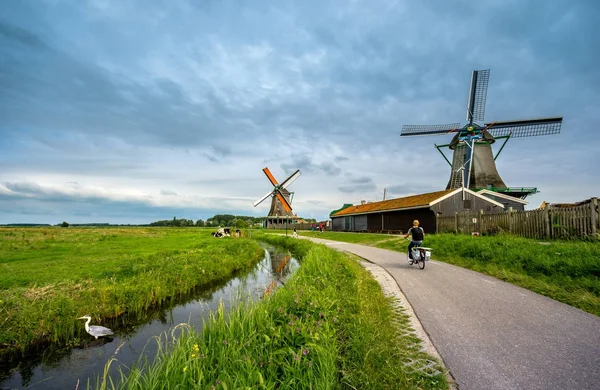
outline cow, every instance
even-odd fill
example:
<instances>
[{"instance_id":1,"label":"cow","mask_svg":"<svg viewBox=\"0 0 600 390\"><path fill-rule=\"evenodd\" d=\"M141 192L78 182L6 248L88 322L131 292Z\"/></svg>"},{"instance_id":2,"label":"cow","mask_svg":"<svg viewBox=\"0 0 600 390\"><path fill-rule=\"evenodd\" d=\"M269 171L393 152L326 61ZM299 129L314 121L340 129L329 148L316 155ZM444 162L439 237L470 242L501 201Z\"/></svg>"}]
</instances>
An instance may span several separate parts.
<instances>
[{"instance_id":1,"label":"cow","mask_svg":"<svg viewBox=\"0 0 600 390\"><path fill-rule=\"evenodd\" d=\"M216 238L229 237L230 237L230 229L228 228L219 228L216 232L212 232L211 235Z\"/></svg>"}]
</instances>

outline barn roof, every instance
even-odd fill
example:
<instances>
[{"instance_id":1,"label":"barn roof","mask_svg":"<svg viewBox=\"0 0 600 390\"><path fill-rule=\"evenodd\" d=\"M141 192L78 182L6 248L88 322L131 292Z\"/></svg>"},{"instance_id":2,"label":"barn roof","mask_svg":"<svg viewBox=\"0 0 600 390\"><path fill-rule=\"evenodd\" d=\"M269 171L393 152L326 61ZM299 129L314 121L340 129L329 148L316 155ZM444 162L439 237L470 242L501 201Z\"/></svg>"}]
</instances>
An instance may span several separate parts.
<instances>
[{"instance_id":1,"label":"barn roof","mask_svg":"<svg viewBox=\"0 0 600 390\"><path fill-rule=\"evenodd\" d=\"M460 188L433 192L388 200L362 204L345 208L331 215L332 217L336 217L355 214L360 214L384 211L412 208L428 207L442 198L460 190Z\"/></svg>"}]
</instances>

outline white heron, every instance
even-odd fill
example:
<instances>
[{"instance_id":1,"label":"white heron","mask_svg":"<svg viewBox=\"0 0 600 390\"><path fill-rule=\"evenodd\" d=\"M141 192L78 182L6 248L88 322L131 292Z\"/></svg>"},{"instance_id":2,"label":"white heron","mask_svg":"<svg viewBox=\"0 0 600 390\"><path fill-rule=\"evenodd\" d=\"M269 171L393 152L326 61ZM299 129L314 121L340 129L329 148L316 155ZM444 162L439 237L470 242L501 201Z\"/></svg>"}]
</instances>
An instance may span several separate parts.
<instances>
[{"instance_id":1,"label":"white heron","mask_svg":"<svg viewBox=\"0 0 600 390\"><path fill-rule=\"evenodd\" d=\"M86 332L98 339L98 337L113 335L113 331L111 329L101 326L92 325L90 326L89 324L91 320L91 316L83 316L76 319L87 319L86 323L85 324L85 328Z\"/></svg>"}]
</instances>

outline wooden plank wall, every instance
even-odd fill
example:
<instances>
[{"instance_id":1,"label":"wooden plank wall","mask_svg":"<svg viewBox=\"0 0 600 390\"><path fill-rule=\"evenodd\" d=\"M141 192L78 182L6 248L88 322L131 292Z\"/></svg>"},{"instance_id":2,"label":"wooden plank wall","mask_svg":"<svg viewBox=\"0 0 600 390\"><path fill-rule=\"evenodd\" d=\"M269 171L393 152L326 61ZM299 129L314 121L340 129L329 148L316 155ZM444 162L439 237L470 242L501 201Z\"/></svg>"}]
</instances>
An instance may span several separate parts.
<instances>
[{"instance_id":1,"label":"wooden plank wall","mask_svg":"<svg viewBox=\"0 0 600 390\"><path fill-rule=\"evenodd\" d=\"M505 232L521 236L541 239L548 238L576 238L589 237L600 238L600 219L598 198L592 198L589 202L575 207L543 209L517 211L509 210L504 213L486 214L469 210L449 216L438 216L437 224L438 232L443 233L447 232L469 234L476 232L483 234L494 234Z\"/></svg>"}]
</instances>

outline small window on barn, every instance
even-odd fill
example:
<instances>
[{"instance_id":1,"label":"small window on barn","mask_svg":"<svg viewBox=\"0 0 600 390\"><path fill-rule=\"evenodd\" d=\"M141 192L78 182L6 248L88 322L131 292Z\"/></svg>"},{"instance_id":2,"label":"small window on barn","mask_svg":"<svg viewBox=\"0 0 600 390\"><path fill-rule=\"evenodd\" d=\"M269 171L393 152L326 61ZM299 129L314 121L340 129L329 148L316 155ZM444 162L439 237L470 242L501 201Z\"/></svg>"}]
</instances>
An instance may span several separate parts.
<instances>
[{"instance_id":1,"label":"small window on barn","mask_svg":"<svg viewBox=\"0 0 600 390\"><path fill-rule=\"evenodd\" d=\"M470 199L466 199L463 201L463 205L464 209L471 209L472 207L472 201Z\"/></svg>"}]
</instances>

